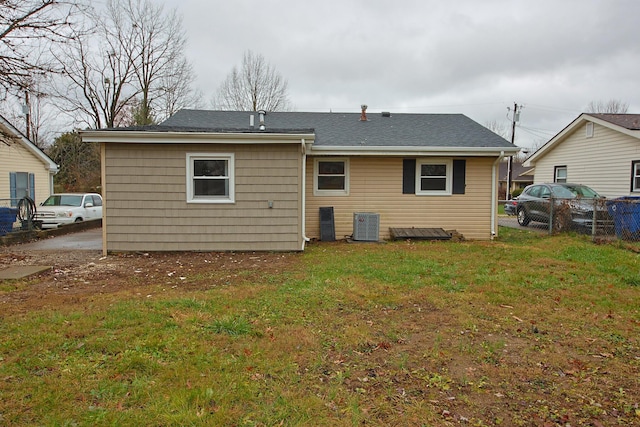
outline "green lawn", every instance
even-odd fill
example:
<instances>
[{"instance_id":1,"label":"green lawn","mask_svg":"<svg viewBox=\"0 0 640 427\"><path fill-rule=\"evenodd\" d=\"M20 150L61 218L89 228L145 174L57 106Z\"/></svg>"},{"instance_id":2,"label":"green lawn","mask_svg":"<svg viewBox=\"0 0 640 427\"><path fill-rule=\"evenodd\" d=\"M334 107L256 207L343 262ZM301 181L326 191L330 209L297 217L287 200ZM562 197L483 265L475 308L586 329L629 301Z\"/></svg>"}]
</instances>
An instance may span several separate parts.
<instances>
[{"instance_id":1,"label":"green lawn","mask_svg":"<svg viewBox=\"0 0 640 427\"><path fill-rule=\"evenodd\" d=\"M147 291L140 295L129 292L102 294L75 304L0 317L0 425L148 425L327 426L334 425L605 426L640 425L640 260L635 245L598 245L579 235L546 236L500 228L501 237L493 242L396 242L381 244L314 243L303 254L288 254L286 268L262 271L253 266L230 277L223 286L206 287L216 272L189 277L186 289L168 289L160 279L143 283L133 274L130 280ZM29 286L27 282L0 290L2 294Z\"/></svg>"}]
</instances>

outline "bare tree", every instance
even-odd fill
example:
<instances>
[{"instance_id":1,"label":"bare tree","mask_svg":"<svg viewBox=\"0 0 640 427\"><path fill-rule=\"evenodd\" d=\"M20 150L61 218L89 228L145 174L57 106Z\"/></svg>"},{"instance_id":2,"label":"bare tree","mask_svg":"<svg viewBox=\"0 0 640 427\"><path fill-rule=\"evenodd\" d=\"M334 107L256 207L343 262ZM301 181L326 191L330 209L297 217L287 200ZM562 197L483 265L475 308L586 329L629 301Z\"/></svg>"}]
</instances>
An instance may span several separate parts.
<instances>
[{"instance_id":1,"label":"bare tree","mask_svg":"<svg viewBox=\"0 0 640 427\"><path fill-rule=\"evenodd\" d=\"M121 13L120 19L115 20L121 42L132 65L133 82L138 92L138 106L135 124L142 125L151 124L157 120L165 118L167 106L170 114L175 106L186 102L192 92L190 85L194 79L194 73L184 54L186 39L181 18L174 9L166 14L162 5L155 5L149 0L111 0L108 4L109 14L114 17Z\"/></svg>"},{"instance_id":2,"label":"bare tree","mask_svg":"<svg viewBox=\"0 0 640 427\"><path fill-rule=\"evenodd\" d=\"M46 148L53 140L53 124L56 119L56 110L53 105L51 97L46 93L50 85L50 79L44 76L37 76L33 81L30 88L21 92L11 93L7 93L4 102L0 103L1 114L6 118L24 135L37 146L42 149Z\"/></svg>"},{"instance_id":3,"label":"bare tree","mask_svg":"<svg viewBox=\"0 0 640 427\"><path fill-rule=\"evenodd\" d=\"M485 122L484 126L493 132L505 139L510 138L510 131L509 126L503 123L496 120L492 120Z\"/></svg>"},{"instance_id":4,"label":"bare tree","mask_svg":"<svg viewBox=\"0 0 640 427\"><path fill-rule=\"evenodd\" d=\"M271 111L285 111L291 108L288 96L288 83L265 59L261 54L255 54L251 51L245 51L240 69L234 67L231 72L220 86L212 102L214 107L223 110L254 111L262 110Z\"/></svg>"},{"instance_id":5,"label":"bare tree","mask_svg":"<svg viewBox=\"0 0 640 427\"><path fill-rule=\"evenodd\" d=\"M626 114L629 106L628 103L620 101L621 100L612 99L607 102L600 101L592 101L588 104L586 112L589 113L597 113L620 114Z\"/></svg>"},{"instance_id":6,"label":"bare tree","mask_svg":"<svg viewBox=\"0 0 640 427\"><path fill-rule=\"evenodd\" d=\"M42 87L46 84L46 80L42 82L35 83L35 90L31 93L25 90L24 99L23 113L26 113L25 122L25 135L37 146L42 149L51 143L53 138L51 130L49 126L54 119L54 110L51 105L51 101L50 97Z\"/></svg>"},{"instance_id":7,"label":"bare tree","mask_svg":"<svg viewBox=\"0 0 640 427\"><path fill-rule=\"evenodd\" d=\"M112 31L111 23L95 16L97 27L93 34L84 36L78 35L58 58L64 69L64 78L56 90L56 95L64 102L58 107L73 118L76 125L80 124L95 128L114 127L122 124L121 118L128 104L135 96L136 92L131 85L131 72L132 66L120 42ZM102 42L95 39L98 35Z\"/></svg>"},{"instance_id":8,"label":"bare tree","mask_svg":"<svg viewBox=\"0 0 640 427\"><path fill-rule=\"evenodd\" d=\"M67 85L56 91L65 101L65 111L76 116L80 113L89 126L97 128L127 125L147 125L164 118L168 111L173 112L172 108L181 108L193 100L189 97L194 93L191 87L194 76L191 66L184 57L185 37L181 22L175 11L165 15L162 6L155 6L150 0L110 0L102 13L95 13L89 16L97 28L90 37L78 37L76 43L67 49L65 55L58 58L64 64L67 77Z\"/></svg>"},{"instance_id":9,"label":"bare tree","mask_svg":"<svg viewBox=\"0 0 640 427\"><path fill-rule=\"evenodd\" d=\"M163 74L160 80L160 96L155 103L156 118L161 119L168 118L180 109L188 107L193 108L200 108L203 106L202 97L202 93L193 89L192 84L195 77L192 66L186 59L167 65L167 72Z\"/></svg>"},{"instance_id":10,"label":"bare tree","mask_svg":"<svg viewBox=\"0 0 640 427\"><path fill-rule=\"evenodd\" d=\"M73 0L0 0L0 94L3 98L9 92L30 89L34 76L61 71L49 53L55 45L66 42L74 36L72 29L74 25L73 18L78 11L79 3Z\"/></svg>"}]
</instances>

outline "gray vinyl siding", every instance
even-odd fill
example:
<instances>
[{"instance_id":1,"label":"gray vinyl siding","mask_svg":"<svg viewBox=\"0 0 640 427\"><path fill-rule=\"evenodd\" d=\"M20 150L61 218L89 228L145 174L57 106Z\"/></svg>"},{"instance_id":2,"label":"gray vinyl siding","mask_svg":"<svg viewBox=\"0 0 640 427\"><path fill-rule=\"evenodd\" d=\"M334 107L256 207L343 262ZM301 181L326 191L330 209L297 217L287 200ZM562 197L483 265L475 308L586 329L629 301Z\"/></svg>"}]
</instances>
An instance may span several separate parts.
<instances>
[{"instance_id":1,"label":"gray vinyl siding","mask_svg":"<svg viewBox=\"0 0 640 427\"><path fill-rule=\"evenodd\" d=\"M632 161L640 159L640 143L638 139L594 123L594 136L587 139L585 126L578 126L574 132L535 163L535 183L554 182L554 167L559 166L567 166L567 181L588 185L606 197L617 197L631 194L631 175Z\"/></svg>"},{"instance_id":2,"label":"gray vinyl siding","mask_svg":"<svg viewBox=\"0 0 640 427\"><path fill-rule=\"evenodd\" d=\"M289 251L302 249L301 204L301 155L299 144L243 144L235 145L205 144L128 144L106 143L104 147L104 168L105 230L106 251L263 251L268 250ZM186 164L186 153L235 153L235 203L187 203L186 190L187 175ZM269 200L273 201L273 208L268 207Z\"/></svg>"},{"instance_id":3,"label":"gray vinyl siding","mask_svg":"<svg viewBox=\"0 0 640 427\"><path fill-rule=\"evenodd\" d=\"M373 157L350 157L350 191L348 196L314 196L313 191L314 160L311 156L307 162L307 174L306 235L311 238L320 238L319 207L334 207L336 238L340 239L353 234L353 212L372 212L380 214L380 239L386 239L390 237L389 227L415 227L442 228L446 230L456 230L463 234L465 238L477 240L487 240L491 238L492 168L495 158L470 158L466 160L466 181L465 194L455 194L442 196L403 194L402 188L403 178L403 159L398 157L387 158Z\"/></svg>"}]
</instances>

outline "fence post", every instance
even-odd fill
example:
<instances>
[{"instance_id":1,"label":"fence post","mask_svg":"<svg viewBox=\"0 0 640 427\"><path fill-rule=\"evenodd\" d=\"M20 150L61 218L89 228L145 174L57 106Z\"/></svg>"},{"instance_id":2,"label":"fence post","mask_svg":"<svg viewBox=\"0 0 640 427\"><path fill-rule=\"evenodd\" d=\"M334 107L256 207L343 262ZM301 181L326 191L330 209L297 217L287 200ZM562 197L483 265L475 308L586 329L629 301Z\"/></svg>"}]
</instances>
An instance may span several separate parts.
<instances>
[{"instance_id":1,"label":"fence post","mask_svg":"<svg viewBox=\"0 0 640 427\"><path fill-rule=\"evenodd\" d=\"M597 201L594 197L592 200L593 206L592 231L592 237L595 237L597 232L597 213L598 205Z\"/></svg>"},{"instance_id":2,"label":"fence post","mask_svg":"<svg viewBox=\"0 0 640 427\"><path fill-rule=\"evenodd\" d=\"M551 196L549 200L550 200L549 218L548 225L548 231L549 235L553 234L553 226L554 216L553 214L554 210L555 200L553 196Z\"/></svg>"}]
</instances>

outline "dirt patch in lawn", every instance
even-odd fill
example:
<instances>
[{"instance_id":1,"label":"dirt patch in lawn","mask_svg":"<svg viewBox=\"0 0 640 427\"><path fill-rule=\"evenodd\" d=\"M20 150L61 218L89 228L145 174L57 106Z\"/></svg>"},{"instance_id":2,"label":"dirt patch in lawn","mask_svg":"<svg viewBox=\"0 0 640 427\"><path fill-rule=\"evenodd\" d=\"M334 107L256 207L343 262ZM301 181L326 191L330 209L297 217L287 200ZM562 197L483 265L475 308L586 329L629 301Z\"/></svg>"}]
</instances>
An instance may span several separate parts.
<instances>
[{"instance_id":1,"label":"dirt patch in lawn","mask_svg":"<svg viewBox=\"0 0 640 427\"><path fill-rule=\"evenodd\" d=\"M145 296L158 291L159 287L163 289L204 290L238 281L249 281L270 272L277 273L290 266L296 255L292 253L187 253L152 253L115 254L104 257L100 251L24 251L14 248L2 248L0 252L0 270L12 266L47 265L53 267L42 273L19 280L0 281L0 298L1 316L35 309L65 307L93 300L100 295L122 293Z\"/></svg>"}]
</instances>

